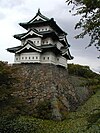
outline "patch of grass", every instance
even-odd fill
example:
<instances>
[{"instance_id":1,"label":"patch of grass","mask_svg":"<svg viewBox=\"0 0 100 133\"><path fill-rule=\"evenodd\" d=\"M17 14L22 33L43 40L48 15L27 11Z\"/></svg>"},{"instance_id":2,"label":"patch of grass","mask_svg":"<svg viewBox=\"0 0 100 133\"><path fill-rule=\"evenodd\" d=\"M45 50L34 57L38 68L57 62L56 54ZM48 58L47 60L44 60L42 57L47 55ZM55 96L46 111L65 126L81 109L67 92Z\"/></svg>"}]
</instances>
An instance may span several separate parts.
<instances>
[{"instance_id":1,"label":"patch of grass","mask_svg":"<svg viewBox=\"0 0 100 133\"><path fill-rule=\"evenodd\" d=\"M11 124L11 129L10 130L14 133L17 131L20 131L17 133L23 133L25 132L34 133L32 132L37 133L99 133L100 131L100 117L99 119L100 111L100 90L96 92L96 94L91 97L84 105L79 107L77 111L69 113L64 121L59 121L47 120L37 119L35 118L22 116L17 119L16 119L15 123ZM5 127L7 126L6 124ZM8 127L7 130L9 129Z\"/></svg>"}]
</instances>

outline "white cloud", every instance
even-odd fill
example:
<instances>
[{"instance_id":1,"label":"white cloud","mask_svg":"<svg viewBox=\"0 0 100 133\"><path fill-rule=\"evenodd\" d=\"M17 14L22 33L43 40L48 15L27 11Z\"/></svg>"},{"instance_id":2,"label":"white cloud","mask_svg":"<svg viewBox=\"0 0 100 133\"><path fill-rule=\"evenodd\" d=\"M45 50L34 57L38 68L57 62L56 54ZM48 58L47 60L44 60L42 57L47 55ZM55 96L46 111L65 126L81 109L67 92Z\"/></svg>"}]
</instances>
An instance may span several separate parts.
<instances>
[{"instance_id":1,"label":"white cloud","mask_svg":"<svg viewBox=\"0 0 100 133\"><path fill-rule=\"evenodd\" d=\"M17 6L19 6L25 1L23 0L0 0L0 7L4 8L8 8L11 9Z\"/></svg>"}]
</instances>

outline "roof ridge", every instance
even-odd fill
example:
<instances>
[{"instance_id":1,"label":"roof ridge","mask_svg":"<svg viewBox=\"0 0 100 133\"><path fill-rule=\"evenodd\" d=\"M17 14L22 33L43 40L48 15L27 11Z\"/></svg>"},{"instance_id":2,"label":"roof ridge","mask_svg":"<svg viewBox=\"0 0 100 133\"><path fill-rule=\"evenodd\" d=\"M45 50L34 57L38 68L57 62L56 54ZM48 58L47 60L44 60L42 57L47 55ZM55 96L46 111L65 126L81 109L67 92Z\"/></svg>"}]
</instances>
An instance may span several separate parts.
<instances>
[{"instance_id":1,"label":"roof ridge","mask_svg":"<svg viewBox=\"0 0 100 133\"><path fill-rule=\"evenodd\" d=\"M40 11L40 9L38 9L38 11L35 16L36 17L34 17L29 21L26 23L29 24L38 16L39 16L46 20L51 20L49 18L43 15Z\"/></svg>"}]
</instances>

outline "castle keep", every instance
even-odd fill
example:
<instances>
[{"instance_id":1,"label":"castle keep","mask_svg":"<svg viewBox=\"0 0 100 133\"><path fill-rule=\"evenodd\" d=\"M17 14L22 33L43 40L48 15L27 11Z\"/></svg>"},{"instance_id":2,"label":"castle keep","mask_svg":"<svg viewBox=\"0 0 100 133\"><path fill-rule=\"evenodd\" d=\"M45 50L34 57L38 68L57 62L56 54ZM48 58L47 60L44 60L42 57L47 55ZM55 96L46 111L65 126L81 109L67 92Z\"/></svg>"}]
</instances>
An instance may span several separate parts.
<instances>
[{"instance_id":1,"label":"castle keep","mask_svg":"<svg viewBox=\"0 0 100 133\"><path fill-rule=\"evenodd\" d=\"M15 53L15 58L14 62L17 63L47 63L51 64L65 66L63 67L67 68L67 60L71 60L73 58L70 53L69 50L69 45L67 41L66 36L67 35L56 23L53 18L50 19L41 14L40 10L39 9L34 18L29 21L25 23L20 23L19 25L23 27L23 28L27 30L26 33L25 33L14 35L14 39L15 38L21 41L21 45L16 47L10 48L9 48L6 50L12 53Z\"/></svg>"}]
</instances>

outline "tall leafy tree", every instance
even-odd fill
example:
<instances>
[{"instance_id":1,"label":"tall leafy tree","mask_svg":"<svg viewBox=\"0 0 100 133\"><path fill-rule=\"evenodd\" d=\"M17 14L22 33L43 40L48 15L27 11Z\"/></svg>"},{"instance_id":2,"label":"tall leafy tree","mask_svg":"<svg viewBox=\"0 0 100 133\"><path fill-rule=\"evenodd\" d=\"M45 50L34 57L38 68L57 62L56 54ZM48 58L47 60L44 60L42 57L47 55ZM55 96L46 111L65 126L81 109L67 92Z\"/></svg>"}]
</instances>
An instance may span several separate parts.
<instances>
[{"instance_id":1,"label":"tall leafy tree","mask_svg":"<svg viewBox=\"0 0 100 133\"><path fill-rule=\"evenodd\" d=\"M73 8L70 10L72 10L76 9L76 13L73 15L81 15L81 18L77 24L76 23L75 29L80 29L81 27L82 31L82 32L74 37L77 38L82 38L86 35L88 34L90 37L90 42L88 46L89 47L93 45L97 48L98 51L100 51L100 0L68 0L66 1L68 5L73 5ZM99 57L100 59L100 56Z\"/></svg>"}]
</instances>

